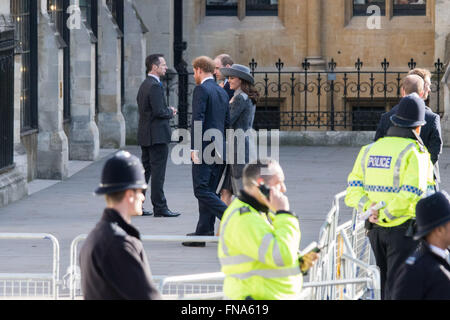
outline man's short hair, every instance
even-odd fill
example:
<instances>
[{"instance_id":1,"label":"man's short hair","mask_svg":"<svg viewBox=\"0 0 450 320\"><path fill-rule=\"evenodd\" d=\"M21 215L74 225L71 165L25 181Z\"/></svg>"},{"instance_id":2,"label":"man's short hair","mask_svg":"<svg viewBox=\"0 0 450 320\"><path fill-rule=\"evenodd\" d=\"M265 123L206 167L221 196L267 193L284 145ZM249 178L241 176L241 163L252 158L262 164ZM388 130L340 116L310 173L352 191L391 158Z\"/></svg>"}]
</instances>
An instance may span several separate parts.
<instances>
[{"instance_id":1,"label":"man's short hair","mask_svg":"<svg viewBox=\"0 0 450 320\"><path fill-rule=\"evenodd\" d=\"M216 59L219 59L221 63L222 66L224 67L228 65L230 65L230 66L234 64L234 62L231 57L230 55L226 54L221 54L217 56Z\"/></svg>"},{"instance_id":2,"label":"man's short hair","mask_svg":"<svg viewBox=\"0 0 450 320\"><path fill-rule=\"evenodd\" d=\"M243 174L243 185L249 187L254 186L254 182L259 178L263 178L265 184L267 184L276 173L270 168L275 165L279 166L278 161L269 158L267 159L256 160L258 162L248 164L244 167Z\"/></svg>"},{"instance_id":3,"label":"man's short hair","mask_svg":"<svg viewBox=\"0 0 450 320\"><path fill-rule=\"evenodd\" d=\"M415 74L410 74L412 75L408 75L404 78L403 85L403 89L405 90L405 94L408 95L412 93L416 93L420 95L423 92L424 88L424 79L419 76Z\"/></svg>"},{"instance_id":4,"label":"man's short hair","mask_svg":"<svg viewBox=\"0 0 450 320\"><path fill-rule=\"evenodd\" d=\"M208 73L214 73L215 69L215 65L214 61L210 58L206 56L202 56L195 58L192 63L194 69L200 68L203 72Z\"/></svg>"},{"instance_id":5,"label":"man's short hair","mask_svg":"<svg viewBox=\"0 0 450 320\"><path fill-rule=\"evenodd\" d=\"M116 193L105 194L105 198L107 203L110 204L116 204L120 203L123 199L127 190L123 190L125 191L114 192Z\"/></svg>"},{"instance_id":6,"label":"man's short hair","mask_svg":"<svg viewBox=\"0 0 450 320\"><path fill-rule=\"evenodd\" d=\"M421 77L423 79L427 78L425 77L430 77L431 79L431 72L429 70L420 68L416 68L411 70L408 72L408 75L417 75Z\"/></svg>"},{"instance_id":7,"label":"man's short hair","mask_svg":"<svg viewBox=\"0 0 450 320\"><path fill-rule=\"evenodd\" d=\"M159 67L160 63L160 58L164 57L164 55L162 54L152 54L148 56L147 57L145 62L146 68L146 74L147 74L152 71L152 66L155 65Z\"/></svg>"}]
</instances>

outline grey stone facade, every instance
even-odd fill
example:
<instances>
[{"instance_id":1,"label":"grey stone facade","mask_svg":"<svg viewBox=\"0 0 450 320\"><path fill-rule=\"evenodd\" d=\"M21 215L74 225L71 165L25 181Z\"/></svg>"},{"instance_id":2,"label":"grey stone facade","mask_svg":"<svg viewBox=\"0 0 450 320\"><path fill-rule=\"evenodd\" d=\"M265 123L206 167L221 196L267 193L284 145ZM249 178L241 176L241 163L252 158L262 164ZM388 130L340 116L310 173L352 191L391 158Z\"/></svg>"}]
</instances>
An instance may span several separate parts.
<instances>
[{"instance_id":1,"label":"grey stone facade","mask_svg":"<svg viewBox=\"0 0 450 320\"><path fill-rule=\"evenodd\" d=\"M0 207L28 195L27 181L35 179L65 179L68 175L69 160L92 161L98 159L100 148L120 148L125 147L126 127L121 108L128 110L127 117L130 124L130 140L134 134L132 128L137 127L137 114L136 97L139 86L145 76L146 40L143 35L148 31L142 22L132 0L124 0L124 20L127 33L125 39L104 0L98 0L98 40L94 35L86 21L82 21L80 28L70 28L70 92L63 92L64 70L63 48L65 44L51 20L46 7L47 0L36 0L38 9L36 12L38 24L37 36L38 50L37 55L38 63L37 67L38 87L37 96L38 130L32 130L23 134L21 127L23 111L21 107L22 63L20 54L15 56L14 87L14 168L0 174ZM125 66L125 96L121 97L121 40L126 41L124 54ZM63 123L64 95L70 95L70 121ZM10 1L0 1L0 15L10 16ZM98 104L96 107L96 93L98 97ZM79 3L75 0L71 4Z\"/></svg>"}]
</instances>

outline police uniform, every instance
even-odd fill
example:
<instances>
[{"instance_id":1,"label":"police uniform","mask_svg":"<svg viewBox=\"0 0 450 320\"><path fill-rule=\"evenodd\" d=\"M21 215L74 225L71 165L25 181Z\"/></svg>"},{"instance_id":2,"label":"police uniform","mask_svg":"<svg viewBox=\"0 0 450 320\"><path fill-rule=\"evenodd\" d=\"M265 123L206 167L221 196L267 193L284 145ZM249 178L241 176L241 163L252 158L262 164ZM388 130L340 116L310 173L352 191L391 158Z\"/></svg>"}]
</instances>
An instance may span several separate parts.
<instances>
[{"instance_id":1,"label":"police uniform","mask_svg":"<svg viewBox=\"0 0 450 320\"><path fill-rule=\"evenodd\" d=\"M447 259L435 253L425 241L422 241L417 249L406 261L400 268L392 289L392 299L399 300L450 300L450 267L448 259L448 250L445 250L447 254Z\"/></svg>"},{"instance_id":2,"label":"police uniform","mask_svg":"<svg viewBox=\"0 0 450 320\"><path fill-rule=\"evenodd\" d=\"M404 300L427 300L450 299L450 270L449 251L447 247L450 243L448 239L448 229L444 227L450 223L450 197L446 191L439 191L419 201L416 206L417 228L413 238L417 240L422 239L421 243L415 252L406 261L400 268L393 286L393 291L392 298ZM434 230L443 225L446 232L437 233L430 235Z\"/></svg>"},{"instance_id":3,"label":"police uniform","mask_svg":"<svg viewBox=\"0 0 450 320\"><path fill-rule=\"evenodd\" d=\"M246 299L264 300L295 299L299 297L302 285L302 275L300 270L298 253L300 240L300 232L298 219L292 212L280 211L275 214L269 212L268 208L261 204L254 198L242 190L240 196L233 201L225 212L221 221L218 254L222 271L226 276L224 282L224 294L226 298L235 300Z\"/></svg>"},{"instance_id":4,"label":"police uniform","mask_svg":"<svg viewBox=\"0 0 450 320\"><path fill-rule=\"evenodd\" d=\"M143 245L140 239L140 234L136 228L124 220L120 213L112 208L106 208L101 219L89 234L80 251L81 286L85 300L114 300L137 299L141 300L156 299L161 299L160 294L152 281L151 273ZM144 175L144 169L139 159L135 156L126 151L120 151L106 161L102 171L101 183L94 193L98 195L112 194L128 190L145 190L147 186Z\"/></svg>"},{"instance_id":5,"label":"police uniform","mask_svg":"<svg viewBox=\"0 0 450 320\"><path fill-rule=\"evenodd\" d=\"M112 209L105 209L101 220L89 234L80 252L81 283L84 299L89 300L147 300L162 299L153 281L147 257L137 229L125 222L118 212Z\"/></svg>"},{"instance_id":6,"label":"police uniform","mask_svg":"<svg viewBox=\"0 0 450 320\"><path fill-rule=\"evenodd\" d=\"M424 124L424 108L423 101L418 97L405 96L400 103L398 112L394 117L400 117L404 119L418 118L418 120L407 123L404 127L397 125L389 129L387 136L371 144L364 146L359 153L352 170L348 177L348 186L345 201L346 205L355 208L360 212L368 210L373 203L385 202L386 206L379 210L378 223L372 226L368 235L381 275L381 291L382 299L389 299L389 288L393 280L393 275L399 266L416 247L417 243L412 237L412 232L409 237L405 237L406 232L412 224L415 217L415 206L421 197L434 190L433 169L429 153L410 128ZM411 110L421 114L408 114ZM403 110L407 114L402 114Z\"/></svg>"}]
</instances>

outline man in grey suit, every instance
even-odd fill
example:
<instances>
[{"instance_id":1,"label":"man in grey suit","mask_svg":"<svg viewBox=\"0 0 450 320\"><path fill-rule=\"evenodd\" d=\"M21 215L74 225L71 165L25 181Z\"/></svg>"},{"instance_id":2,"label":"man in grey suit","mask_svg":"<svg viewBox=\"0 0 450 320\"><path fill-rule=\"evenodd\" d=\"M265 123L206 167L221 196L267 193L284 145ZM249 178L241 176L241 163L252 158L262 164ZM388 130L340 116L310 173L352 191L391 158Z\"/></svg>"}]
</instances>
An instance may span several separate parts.
<instances>
[{"instance_id":1,"label":"man in grey suit","mask_svg":"<svg viewBox=\"0 0 450 320\"><path fill-rule=\"evenodd\" d=\"M151 200L153 207L155 217L175 217L180 215L169 210L167 204L163 189L170 142L171 142L171 132L169 120L176 115L177 110L172 107L167 107L163 87L159 77L164 76L167 70L167 64L162 54L152 54L146 58L147 77L141 85L138 93L137 100L139 111L138 136L137 143L141 146L142 156L142 161L145 171L146 184L151 179L150 187L151 191ZM143 215L151 215L153 214L145 209Z\"/></svg>"}]
</instances>

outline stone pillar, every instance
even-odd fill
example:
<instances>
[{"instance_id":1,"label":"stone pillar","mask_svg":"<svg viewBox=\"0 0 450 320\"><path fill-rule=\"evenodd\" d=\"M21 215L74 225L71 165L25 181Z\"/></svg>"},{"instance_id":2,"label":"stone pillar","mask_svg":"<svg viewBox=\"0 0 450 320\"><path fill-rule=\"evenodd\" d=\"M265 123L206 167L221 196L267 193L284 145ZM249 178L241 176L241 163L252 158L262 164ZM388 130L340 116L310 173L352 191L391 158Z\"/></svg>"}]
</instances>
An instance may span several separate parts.
<instances>
[{"instance_id":1,"label":"stone pillar","mask_svg":"<svg viewBox=\"0 0 450 320\"><path fill-rule=\"evenodd\" d=\"M40 0L38 20L38 79L39 83L38 90L39 111L38 124L39 128L37 152L37 177L43 179L55 179L62 180L68 176L68 141L63 129L63 48L65 44L61 37L55 33L54 25L51 21L46 8L47 4L46 0Z\"/></svg>"},{"instance_id":2,"label":"stone pillar","mask_svg":"<svg viewBox=\"0 0 450 320\"><path fill-rule=\"evenodd\" d=\"M122 109L126 125L126 145L137 144L138 110L136 99L139 88L145 77L146 39L143 35L149 31L144 24L136 8L133 0L124 1L124 19L126 34L125 39L125 91L124 104Z\"/></svg>"},{"instance_id":3,"label":"stone pillar","mask_svg":"<svg viewBox=\"0 0 450 320\"><path fill-rule=\"evenodd\" d=\"M98 15L99 19L98 24L99 29L98 34L98 65L99 71L98 88L99 110L97 123L99 131L100 141L100 146L104 148L121 148L125 146L125 121L121 111L121 39L123 36L106 4L105 0L99 0L98 11Z\"/></svg>"},{"instance_id":4,"label":"stone pillar","mask_svg":"<svg viewBox=\"0 0 450 320\"><path fill-rule=\"evenodd\" d=\"M95 44L97 40L91 30L82 21L79 29L75 28L71 29L70 34L71 44L70 48L71 74L71 124L69 134L69 158L75 160L92 161L98 159L100 144L99 135L99 131L95 122L95 92L96 88L95 75L95 62L96 56Z\"/></svg>"},{"instance_id":5,"label":"stone pillar","mask_svg":"<svg viewBox=\"0 0 450 320\"><path fill-rule=\"evenodd\" d=\"M325 62L322 55L321 48L321 25L322 21L320 17L322 12L321 4L321 0L307 0L307 40L307 58L311 65L311 69L316 70L325 68Z\"/></svg>"},{"instance_id":6,"label":"stone pillar","mask_svg":"<svg viewBox=\"0 0 450 320\"><path fill-rule=\"evenodd\" d=\"M448 0L436 0L435 11L435 57L434 61L437 61L437 59L441 59L441 61L448 62L448 60L445 60L446 52L446 44L450 36L450 8ZM448 54L450 54L450 49L447 49Z\"/></svg>"}]
</instances>

